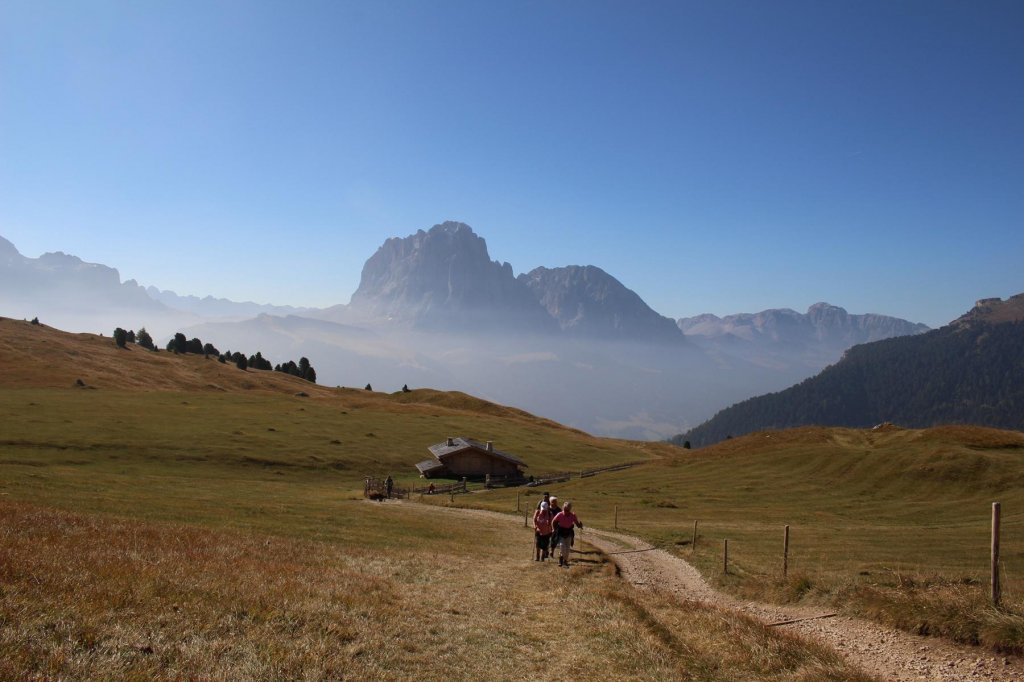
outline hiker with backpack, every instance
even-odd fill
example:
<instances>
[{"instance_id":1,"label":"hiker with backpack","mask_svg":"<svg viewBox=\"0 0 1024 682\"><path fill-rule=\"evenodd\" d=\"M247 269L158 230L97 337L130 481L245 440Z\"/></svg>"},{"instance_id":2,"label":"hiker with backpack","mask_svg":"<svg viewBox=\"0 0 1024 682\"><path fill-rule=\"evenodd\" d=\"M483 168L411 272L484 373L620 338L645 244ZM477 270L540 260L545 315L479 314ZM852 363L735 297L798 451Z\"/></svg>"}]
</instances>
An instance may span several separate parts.
<instances>
[{"instance_id":1,"label":"hiker with backpack","mask_svg":"<svg viewBox=\"0 0 1024 682\"><path fill-rule=\"evenodd\" d=\"M574 528L578 527L582 529L583 525L572 510L572 503L567 501L561 511L553 518L552 522L554 534L557 538L560 549L559 566L569 566L569 559L570 549L574 536Z\"/></svg>"}]
</instances>

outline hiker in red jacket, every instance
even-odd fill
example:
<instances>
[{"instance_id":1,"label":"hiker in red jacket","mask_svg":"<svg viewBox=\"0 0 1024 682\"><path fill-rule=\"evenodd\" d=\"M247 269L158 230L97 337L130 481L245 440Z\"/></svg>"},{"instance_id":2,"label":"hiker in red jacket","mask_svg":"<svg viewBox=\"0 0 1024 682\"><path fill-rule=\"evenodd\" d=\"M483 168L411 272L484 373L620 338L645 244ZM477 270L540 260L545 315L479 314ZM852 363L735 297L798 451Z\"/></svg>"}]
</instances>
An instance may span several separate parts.
<instances>
[{"instance_id":1,"label":"hiker in red jacket","mask_svg":"<svg viewBox=\"0 0 1024 682\"><path fill-rule=\"evenodd\" d=\"M571 541L574 534L574 527L578 527L582 529L583 525L572 510L572 503L567 501L560 512L556 514L552 521L554 532L557 536L560 549L559 566L568 566Z\"/></svg>"}]
</instances>

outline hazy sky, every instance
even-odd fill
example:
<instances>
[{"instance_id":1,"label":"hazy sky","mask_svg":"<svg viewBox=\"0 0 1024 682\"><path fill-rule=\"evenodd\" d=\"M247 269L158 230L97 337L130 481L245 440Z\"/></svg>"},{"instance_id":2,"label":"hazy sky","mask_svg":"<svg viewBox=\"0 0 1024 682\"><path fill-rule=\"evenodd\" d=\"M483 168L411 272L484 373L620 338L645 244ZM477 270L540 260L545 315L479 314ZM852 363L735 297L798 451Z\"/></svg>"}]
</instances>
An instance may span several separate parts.
<instances>
[{"instance_id":1,"label":"hazy sky","mask_svg":"<svg viewBox=\"0 0 1024 682\"><path fill-rule=\"evenodd\" d=\"M595 264L614 275L664 315L724 314L829 301L853 312L881 312L938 326L963 312L978 298L1024 292L1024 3L1016 1L600 2L592 0L424 2L49 2L0 0L0 232L29 257L57 249L118 268L123 277L185 293L282 304L325 305L349 301L364 262L384 240L452 219L468 223L487 240L492 259L511 262L517 274L540 265Z\"/></svg>"}]
</instances>

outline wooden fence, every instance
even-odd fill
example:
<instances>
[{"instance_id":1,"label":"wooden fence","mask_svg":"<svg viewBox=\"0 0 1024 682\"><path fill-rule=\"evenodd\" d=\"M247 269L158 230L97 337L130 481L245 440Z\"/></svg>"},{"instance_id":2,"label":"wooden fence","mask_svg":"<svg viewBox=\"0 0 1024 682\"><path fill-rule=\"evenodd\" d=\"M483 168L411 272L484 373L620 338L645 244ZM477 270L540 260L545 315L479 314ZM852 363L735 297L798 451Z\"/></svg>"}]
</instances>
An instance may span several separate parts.
<instances>
[{"instance_id":1,"label":"wooden fence","mask_svg":"<svg viewBox=\"0 0 1024 682\"><path fill-rule=\"evenodd\" d=\"M364 497L370 499L378 500L387 499L401 499L408 498L412 489L407 487L401 487L393 484L389 495L385 479L373 477L365 477L364 482Z\"/></svg>"},{"instance_id":2,"label":"wooden fence","mask_svg":"<svg viewBox=\"0 0 1024 682\"><path fill-rule=\"evenodd\" d=\"M431 484L421 487L413 487L411 492L422 495L459 494L468 492L468 485L465 478L460 481L455 483L442 485Z\"/></svg>"}]
</instances>

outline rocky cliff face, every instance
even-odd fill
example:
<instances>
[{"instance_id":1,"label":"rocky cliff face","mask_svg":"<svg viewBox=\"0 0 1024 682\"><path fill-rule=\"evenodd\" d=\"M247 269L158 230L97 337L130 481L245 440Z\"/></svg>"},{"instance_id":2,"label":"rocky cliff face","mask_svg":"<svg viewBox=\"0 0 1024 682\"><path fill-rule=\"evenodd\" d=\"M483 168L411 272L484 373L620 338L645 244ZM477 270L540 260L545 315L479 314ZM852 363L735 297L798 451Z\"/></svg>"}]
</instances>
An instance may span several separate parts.
<instances>
[{"instance_id":1,"label":"rocky cliff face","mask_svg":"<svg viewBox=\"0 0 1024 682\"><path fill-rule=\"evenodd\" d=\"M360 285L352 297L351 307L359 312L427 328L487 327L516 328L530 332L554 330L553 322L525 285L515 278L510 264L490 260L485 241L474 233L468 225L456 222L446 222L404 238L389 238L364 265Z\"/></svg>"},{"instance_id":2,"label":"rocky cliff face","mask_svg":"<svg viewBox=\"0 0 1024 682\"><path fill-rule=\"evenodd\" d=\"M552 269L540 267L519 277L562 330L571 334L603 339L684 342L684 338L674 322L651 309L638 295L601 269L594 266L568 266Z\"/></svg>"}]
</instances>

